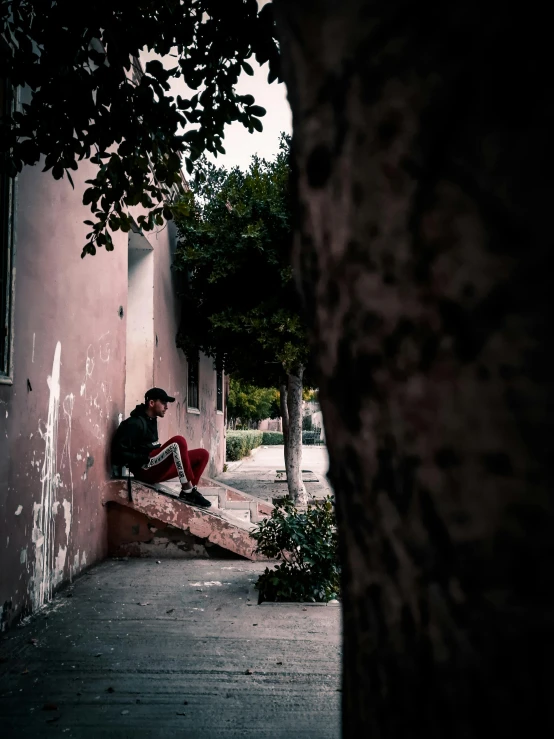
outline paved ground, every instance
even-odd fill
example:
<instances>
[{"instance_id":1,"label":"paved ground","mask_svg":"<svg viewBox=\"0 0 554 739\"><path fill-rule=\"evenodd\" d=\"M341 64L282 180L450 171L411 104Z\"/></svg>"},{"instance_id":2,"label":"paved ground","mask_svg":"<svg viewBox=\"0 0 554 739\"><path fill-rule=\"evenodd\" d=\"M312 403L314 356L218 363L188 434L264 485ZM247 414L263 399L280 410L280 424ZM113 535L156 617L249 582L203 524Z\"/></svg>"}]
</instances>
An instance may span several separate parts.
<instances>
[{"instance_id":1,"label":"paved ground","mask_svg":"<svg viewBox=\"0 0 554 739\"><path fill-rule=\"evenodd\" d=\"M13 629L0 643L0 734L3 739L57 736L93 739L168 739L234 739L239 737L283 739L339 739L340 610L337 606L258 605L253 583L265 564L234 560L149 560L105 561L80 578L69 591L62 591L47 610L25 626Z\"/></svg>"},{"instance_id":2,"label":"paved ground","mask_svg":"<svg viewBox=\"0 0 554 739\"><path fill-rule=\"evenodd\" d=\"M276 482L276 470L285 470L284 457L284 446L274 446L260 447L254 450L251 456L237 462L229 463L227 472L220 475L217 479L248 493L271 501L273 497L281 497L287 493L287 481L282 479ZM333 492L326 476L328 468L328 458L326 446L303 446L302 457L302 469L314 473L303 476L308 493L315 497L323 497Z\"/></svg>"}]
</instances>

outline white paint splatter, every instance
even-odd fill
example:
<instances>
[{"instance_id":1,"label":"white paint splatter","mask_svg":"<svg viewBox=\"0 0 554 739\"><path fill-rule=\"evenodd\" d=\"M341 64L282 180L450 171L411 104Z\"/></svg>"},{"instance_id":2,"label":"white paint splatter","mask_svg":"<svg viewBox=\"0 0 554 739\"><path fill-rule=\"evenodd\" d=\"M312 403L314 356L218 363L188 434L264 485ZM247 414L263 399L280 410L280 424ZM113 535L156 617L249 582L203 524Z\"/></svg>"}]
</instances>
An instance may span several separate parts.
<instances>
[{"instance_id":1,"label":"white paint splatter","mask_svg":"<svg viewBox=\"0 0 554 739\"><path fill-rule=\"evenodd\" d=\"M72 469L71 444L72 430L72 415L74 408L75 396L71 393L64 398L63 405L64 416L66 420L66 436L62 453L62 465L66 458L69 469L71 496L71 500L63 502L66 525L67 546L69 546L69 537L71 522L71 514L73 506L74 493L74 489ZM69 530L68 527L68 516L69 518ZM68 509L66 508L67 503Z\"/></svg>"},{"instance_id":2,"label":"white paint splatter","mask_svg":"<svg viewBox=\"0 0 554 739\"><path fill-rule=\"evenodd\" d=\"M16 510L15 513L16 516L19 516L21 513L23 509L23 506L21 505L19 505Z\"/></svg>"},{"instance_id":3,"label":"white paint splatter","mask_svg":"<svg viewBox=\"0 0 554 739\"><path fill-rule=\"evenodd\" d=\"M101 361L107 363L110 359L110 342L106 340L103 341L104 337L108 336L111 333L108 331L101 336L99 340L99 354Z\"/></svg>"},{"instance_id":4,"label":"white paint splatter","mask_svg":"<svg viewBox=\"0 0 554 739\"><path fill-rule=\"evenodd\" d=\"M35 555L34 570L31 587L31 599L34 610L38 610L50 599L52 592L52 571L54 555L55 524L53 514L53 508L55 492L55 482L57 478L57 444L60 391L61 344L59 341L55 349L52 372L47 381L50 392L48 410L48 417L43 438L45 442L45 449L41 475L42 491L40 504L33 504L33 532L32 537L35 547Z\"/></svg>"},{"instance_id":5,"label":"white paint splatter","mask_svg":"<svg viewBox=\"0 0 554 739\"><path fill-rule=\"evenodd\" d=\"M26 547L20 551L20 562L21 564L25 564L27 561L27 549Z\"/></svg>"},{"instance_id":6,"label":"white paint splatter","mask_svg":"<svg viewBox=\"0 0 554 739\"><path fill-rule=\"evenodd\" d=\"M66 558L67 556L67 547L60 546L58 553L55 560L52 575L52 587L55 587L61 583L63 579Z\"/></svg>"},{"instance_id":7,"label":"white paint splatter","mask_svg":"<svg viewBox=\"0 0 554 739\"><path fill-rule=\"evenodd\" d=\"M72 502L68 501L69 500L63 499L62 505L64 510L65 527L66 537L69 544L69 538L71 527Z\"/></svg>"}]
</instances>

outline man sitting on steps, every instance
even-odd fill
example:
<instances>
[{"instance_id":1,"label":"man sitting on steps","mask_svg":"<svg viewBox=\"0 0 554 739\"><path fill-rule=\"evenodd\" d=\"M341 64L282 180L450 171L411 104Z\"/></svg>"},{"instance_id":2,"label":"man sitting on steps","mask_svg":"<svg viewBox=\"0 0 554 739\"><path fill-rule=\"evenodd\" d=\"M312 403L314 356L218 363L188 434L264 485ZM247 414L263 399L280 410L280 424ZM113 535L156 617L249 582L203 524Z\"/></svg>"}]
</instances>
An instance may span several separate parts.
<instances>
[{"instance_id":1,"label":"man sitting on steps","mask_svg":"<svg viewBox=\"0 0 554 739\"><path fill-rule=\"evenodd\" d=\"M162 482L177 477L181 483L180 498L189 504L209 508L212 504L200 493L196 487L207 464L209 457L208 451L202 448L189 450L184 436L173 436L161 446L158 441L157 418L163 418L168 408L168 403L176 400L160 388L151 388L145 395L145 403L139 405L131 412L130 417L121 423L115 434L112 446L112 460L115 465L127 466L138 480L151 484Z\"/></svg>"}]
</instances>

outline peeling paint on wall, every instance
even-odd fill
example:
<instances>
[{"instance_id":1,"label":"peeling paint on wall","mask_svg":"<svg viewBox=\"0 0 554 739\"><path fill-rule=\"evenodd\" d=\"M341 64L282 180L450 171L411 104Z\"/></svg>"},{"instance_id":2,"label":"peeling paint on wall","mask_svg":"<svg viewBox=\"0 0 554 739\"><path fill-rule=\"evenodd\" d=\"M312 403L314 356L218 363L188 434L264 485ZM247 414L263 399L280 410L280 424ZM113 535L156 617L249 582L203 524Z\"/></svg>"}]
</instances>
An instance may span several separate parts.
<instances>
[{"instance_id":1,"label":"peeling paint on wall","mask_svg":"<svg viewBox=\"0 0 554 739\"><path fill-rule=\"evenodd\" d=\"M54 556L54 542L55 532L53 510L56 483L58 478L57 471L57 444L60 391L61 344L58 340L55 350L52 371L47 381L50 393L46 429L41 435L45 442L45 450L41 476L42 490L40 503L33 506L33 530L32 539L35 549L34 571L31 582L31 599L34 611L40 608L51 598L52 588L51 572Z\"/></svg>"},{"instance_id":2,"label":"peeling paint on wall","mask_svg":"<svg viewBox=\"0 0 554 739\"><path fill-rule=\"evenodd\" d=\"M62 504L64 511L65 527L65 531L68 544L69 541L71 526L72 503L64 498Z\"/></svg>"},{"instance_id":3,"label":"peeling paint on wall","mask_svg":"<svg viewBox=\"0 0 554 739\"><path fill-rule=\"evenodd\" d=\"M62 582L67 554L67 546L60 546L54 564L52 575L52 579L51 588L54 588Z\"/></svg>"}]
</instances>

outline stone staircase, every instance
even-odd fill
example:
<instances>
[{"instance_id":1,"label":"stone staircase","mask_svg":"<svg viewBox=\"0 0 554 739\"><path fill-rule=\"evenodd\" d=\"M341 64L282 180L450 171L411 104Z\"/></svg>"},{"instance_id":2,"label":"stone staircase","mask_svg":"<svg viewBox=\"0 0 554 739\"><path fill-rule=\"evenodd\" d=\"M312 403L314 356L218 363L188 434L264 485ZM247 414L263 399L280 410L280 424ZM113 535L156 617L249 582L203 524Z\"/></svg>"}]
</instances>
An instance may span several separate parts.
<instances>
[{"instance_id":1,"label":"stone staircase","mask_svg":"<svg viewBox=\"0 0 554 739\"><path fill-rule=\"evenodd\" d=\"M198 487L200 491L212 504L210 511L219 513L229 520L236 519L252 527L263 519L269 517L274 506L266 501L238 490L223 483L203 477ZM178 483L163 483L167 486L171 486L173 493L179 494L180 487Z\"/></svg>"},{"instance_id":2,"label":"stone staircase","mask_svg":"<svg viewBox=\"0 0 554 739\"><path fill-rule=\"evenodd\" d=\"M128 479L113 479L105 486L103 500L105 506L116 506L134 511L159 526L160 523L188 532L198 539L221 547L251 560L264 559L254 553L256 543L249 533L259 521L271 515L272 504L209 478L203 477L198 486L199 490L212 504L211 508L205 509L189 505L179 498L180 484L173 481L152 485L131 478L131 494L129 498Z\"/></svg>"}]
</instances>

